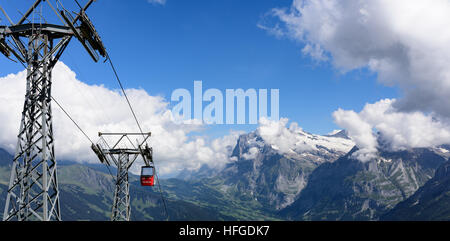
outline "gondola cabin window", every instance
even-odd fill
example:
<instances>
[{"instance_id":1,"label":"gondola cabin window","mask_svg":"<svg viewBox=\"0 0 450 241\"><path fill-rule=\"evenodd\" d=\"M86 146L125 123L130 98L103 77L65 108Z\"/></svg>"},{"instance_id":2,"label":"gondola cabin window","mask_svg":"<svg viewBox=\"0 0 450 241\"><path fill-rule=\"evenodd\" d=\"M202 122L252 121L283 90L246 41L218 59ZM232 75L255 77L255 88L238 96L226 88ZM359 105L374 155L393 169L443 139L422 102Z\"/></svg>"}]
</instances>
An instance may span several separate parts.
<instances>
[{"instance_id":1,"label":"gondola cabin window","mask_svg":"<svg viewBox=\"0 0 450 241\"><path fill-rule=\"evenodd\" d=\"M143 166L141 169L141 176L140 178L141 182L141 186L154 186L154 178L155 170L153 166Z\"/></svg>"}]
</instances>

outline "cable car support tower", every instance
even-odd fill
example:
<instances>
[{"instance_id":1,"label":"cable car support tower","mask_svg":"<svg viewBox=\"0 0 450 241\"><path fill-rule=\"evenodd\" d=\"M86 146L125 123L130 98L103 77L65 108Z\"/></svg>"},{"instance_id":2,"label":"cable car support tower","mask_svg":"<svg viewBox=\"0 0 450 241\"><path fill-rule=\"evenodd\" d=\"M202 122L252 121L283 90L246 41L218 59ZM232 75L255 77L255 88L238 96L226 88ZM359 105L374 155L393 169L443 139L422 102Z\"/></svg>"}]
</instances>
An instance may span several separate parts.
<instances>
[{"instance_id":1,"label":"cable car support tower","mask_svg":"<svg viewBox=\"0 0 450 241\"><path fill-rule=\"evenodd\" d=\"M52 110L51 105L52 70L73 37L77 38L88 52L96 63L99 59L98 53L106 58L106 50L97 32L85 12L95 0L89 0L84 7L80 7L79 13L74 15L65 9L59 12L53 7L49 0L37 0L18 22L14 24L1 6L0 9L9 21L10 26L0 26L0 52L10 59L15 58L27 69L26 86L26 92L17 144L13 162L3 217L4 221L17 221L38 220L42 221L61 220L56 160L55 155ZM47 2L50 7L61 21L62 25L43 23L33 23L34 19L28 22L28 18L42 2Z\"/></svg>"},{"instance_id":2,"label":"cable car support tower","mask_svg":"<svg viewBox=\"0 0 450 241\"><path fill-rule=\"evenodd\" d=\"M130 221L131 210L130 209L130 201L129 186L128 171L139 156L141 156L144 162L146 167L153 167L153 152L151 147L146 144L147 139L151 136L151 133L99 133L100 141L96 144L92 144L91 148L98 157L100 161L108 167L112 164L116 167L117 173L113 205L112 210L111 221ZM143 141L136 143L138 145L134 145L129 136L143 136ZM110 145L104 137L106 136L114 136L119 138Z\"/></svg>"}]
</instances>

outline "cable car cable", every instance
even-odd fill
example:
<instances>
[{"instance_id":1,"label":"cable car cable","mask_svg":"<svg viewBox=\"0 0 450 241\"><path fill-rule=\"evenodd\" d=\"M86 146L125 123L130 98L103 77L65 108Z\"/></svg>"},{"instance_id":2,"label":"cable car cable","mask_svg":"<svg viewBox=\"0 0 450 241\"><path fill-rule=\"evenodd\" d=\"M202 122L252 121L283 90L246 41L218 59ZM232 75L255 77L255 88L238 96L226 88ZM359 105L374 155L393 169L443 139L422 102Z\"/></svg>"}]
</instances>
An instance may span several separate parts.
<instances>
[{"instance_id":1,"label":"cable car cable","mask_svg":"<svg viewBox=\"0 0 450 241\"><path fill-rule=\"evenodd\" d=\"M52 95L51 98L59 107L65 114L74 124L82 133L89 141L89 143L90 141L93 145L94 143L89 137L76 122L68 113L59 103Z\"/></svg>"},{"instance_id":2,"label":"cable car cable","mask_svg":"<svg viewBox=\"0 0 450 241\"><path fill-rule=\"evenodd\" d=\"M169 220L169 216L166 204L165 198L163 196L161 186L159 180L159 178L156 171L155 174L157 181L159 190L163 203L167 218L167 222Z\"/></svg>"},{"instance_id":3,"label":"cable car cable","mask_svg":"<svg viewBox=\"0 0 450 241\"><path fill-rule=\"evenodd\" d=\"M134 118L139 129L142 135L144 136L141 126L138 120L126 93L118 75L113 63L110 57L108 52L106 52L106 55L107 61L109 60L110 65L114 73L118 83L122 91Z\"/></svg>"},{"instance_id":4,"label":"cable car cable","mask_svg":"<svg viewBox=\"0 0 450 241\"><path fill-rule=\"evenodd\" d=\"M126 100L131 111L138 127L142 135L144 136L144 134L140 124L138 120L130 102L120 79L113 63L111 58L110 57L108 52L106 50L106 61L109 61L111 67L114 73L118 83ZM155 176L156 176L160 194L161 198L163 202L164 207L166 214L168 220L169 218L169 216L165 199L163 195L162 189L159 180L159 176L158 178L157 172L155 172ZM156 165L155 168L156 170Z\"/></svg>"},{"instance_id":5,"label":"cable car cable","mask_svg":"<svg viewBox=\"0 0 450 241\"><path fill-rule=\"evenodd\" d=\"M89 137L77 123L70 115L61 105L52 95L51 98L58 106L63 112L72 122L79 130L89 141L90 143L95 145L94 143ZM115 178L110 169L109 166L106 165L107 168L109 173L113 180L115 179Z\"/></svg>"}]
</instances>

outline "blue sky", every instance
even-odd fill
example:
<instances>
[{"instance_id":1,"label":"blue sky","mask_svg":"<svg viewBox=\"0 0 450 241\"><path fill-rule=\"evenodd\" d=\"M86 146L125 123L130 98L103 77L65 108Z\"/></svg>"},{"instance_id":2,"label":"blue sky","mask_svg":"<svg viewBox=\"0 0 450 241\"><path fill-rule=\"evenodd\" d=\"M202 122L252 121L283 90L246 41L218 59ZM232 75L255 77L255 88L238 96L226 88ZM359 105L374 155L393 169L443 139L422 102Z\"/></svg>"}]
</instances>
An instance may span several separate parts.
<instances>
[{"instance_id":1,"label":"blue sky","mask_svg":"<svg viewBox=\"0 0 450 241\"><path fill-rule=\"evenodd\" d=\"M376 76L365 70L354 71L346 74L339 73L328 63L318 63L307 56L302 55L303 44L286 38L278 38L256 26L272 8L289 7L293 0L265 0L253 1L231 0L169 0L163 5L151 4L146 0L123 1L115 0L101 0L93 4L88 12L100 34L114 62L126 88L143 88L151 95L162 95L169 101L172 91L178 88L185 88L193 91L193 80L203 80L203 89L216 88L221 90L242 88L269 89L273 88L280 89L280 116L296 122L306 131L319 134L324 134L339 128L333 123L332 112L339 108L359 110L367 103L372 103L384 98L396 98L399 92L394 88L386 87L376 82ZM94 63L78 42L73 40L61 59L76 73L79 79L89 84L102 84L112 89L117 89L118 85L107 63ZM6 9L13 19L19 19L16 9L23 11L34 1L1 0L0 4ZM256 125L222 125L208 127L207 133L212 136L220 136L232 129L248 131L255 129ZM23 70L21 65L0 57L0 77ZM69 9L72 1L63 1ZM1 24L6 24L6 20L2 18Z\"/></svg>"}]
</instances>

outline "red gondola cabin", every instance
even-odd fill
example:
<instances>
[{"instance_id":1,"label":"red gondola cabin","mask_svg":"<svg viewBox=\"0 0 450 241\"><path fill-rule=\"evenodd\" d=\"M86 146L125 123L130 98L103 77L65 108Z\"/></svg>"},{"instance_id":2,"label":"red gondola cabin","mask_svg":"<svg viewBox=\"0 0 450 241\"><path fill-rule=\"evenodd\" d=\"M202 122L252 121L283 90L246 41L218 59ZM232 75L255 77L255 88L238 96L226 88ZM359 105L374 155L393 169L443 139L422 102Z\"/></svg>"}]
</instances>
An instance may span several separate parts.
<instances>
[{"instance_id":1,"label":"red gondola cabin","mask_svg":"<svg viewBox=\"0 0 450 241\"><path fill-rule=\"evenodd\" d=\"M141 169L141 176L140 178L141 182L141 186L154 186L154 180L155 170L153 166L143 166Z\"/></svg>"}]
</instances>

